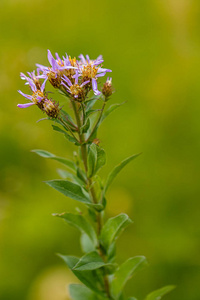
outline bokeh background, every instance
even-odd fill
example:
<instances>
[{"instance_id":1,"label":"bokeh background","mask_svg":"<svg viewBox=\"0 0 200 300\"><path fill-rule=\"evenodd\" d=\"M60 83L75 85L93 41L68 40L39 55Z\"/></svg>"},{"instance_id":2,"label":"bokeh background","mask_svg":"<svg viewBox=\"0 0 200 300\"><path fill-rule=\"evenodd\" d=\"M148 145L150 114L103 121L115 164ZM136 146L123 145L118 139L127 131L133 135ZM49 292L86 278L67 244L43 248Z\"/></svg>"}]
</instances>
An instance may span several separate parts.
<instances>
[{"instance_id":1,"label":"bokeh background","mask_svg":"<svg viewBox=\"0 0 200 300\"><path fill-rule=\"evenodd\" d=\"M35 123L43 116L37 108L20 109L15 106L26 101L16 91L25 87L19 76L20 72L32 71L35 67L35 63L47 64L47 48L62 55L66 52L72 56L89 54L93 59L102 53L105 61L104 66L113 69L112 77L116 91L111 102L128 102L116 111L103 124L99 133L101 144L107 152L108 160L107 166L100 172L104 176L118 162L133 153L143 152L143 154L123 171L114 182L108 196L108 216L113 216L122 211L129 214L135 222L123 235L118 242L118 262L122 262L130 256L145 255L149 262L149 267L135 276L126 286L126 293L141 299L149 292L168 284L176 284L177 288L174 292L166 296L166 300L200 300L200 258L199 254L200 238L199 221L200 201L200 158L200 15L200 2L196 0L145 0L135 1L103 0L99 1L37 0L0 0L0 7L0 160L0 300L68 300L66 285L76 280L56 255L58 253L81 255L78 232L50 214L57 212L73 211L78 204L44 185L43 181L59 177L55 170L61 167L58 163L40 158L29 150L39 148L61 155L71 156L74 149L62 136L53 132L48 122ZM57 93L54 98L61 100Z\"/></svg>"}]
</instances>

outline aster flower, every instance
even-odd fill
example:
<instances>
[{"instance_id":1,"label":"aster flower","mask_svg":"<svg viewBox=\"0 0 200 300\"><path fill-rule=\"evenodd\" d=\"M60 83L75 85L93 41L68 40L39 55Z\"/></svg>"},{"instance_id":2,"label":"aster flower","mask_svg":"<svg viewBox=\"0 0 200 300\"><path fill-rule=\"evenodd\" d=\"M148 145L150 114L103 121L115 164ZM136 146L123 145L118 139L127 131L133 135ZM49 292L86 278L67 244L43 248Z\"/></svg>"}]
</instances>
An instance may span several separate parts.
<instances>
[{"instance_id":1,"label":"aster flower","mask_svg":"<svg viewBox=\"0 0 200 300\"><path fill-rule=\"evenodd\" d=\"M21 108L25 108L34 105L36 105L51 118L57 118L58 115L60 110L57 104L49 99L47 97L44 92L45 86L47 79L47 77L44 81L43 84L38 87L37 83L33 82L34 81L30 78L26 76L27 83L28 83L33 93L34 94L30 95L26 94L19 90L18 92L23 96L32 102L29 103L21 104L16 105ZM23 77L24 77L23 73L22 76Z\"/></svg>"},{"instance_id":2,"label":"aster flower","mask_svg":"<svg viewBox=\"0 0 200 300\"><path fill-rule=\"evenodd\" d=\"M98 56L99 57L95 60L91 60L88 55L86 55L86 59L82 54L79 56L80 60L79 71L81 76L83 77L83 81L85 81L90 80L92 87L93 90L95 95L99 95L102 93L98 90L97 85L97 81L99 77L103 77L107 72L112 72L112 70L99 67L97 66L103 62L102 55Z\"/></svg>"},{"instance_id":3,"label":"aster flower","mask_svg":"<svg viewBox=\"0 0 200 300\"><path fill-rule=\"evenodd\" d=\"M32 72L27 72L28 76L21 72L20 75L20 76L22 80L26 80L25 85L29 85L30 84L30 80L36 85L37 89L40 89L41 87L41 82L38 80L45 77L44 76L39 74L39 71L37 71L37 75L35 74L35 70Z\"/></svg>"},{"instance_id":4,"label":"aster flower","mask_svg":"<svg viewBox=\"0 0 200 300\"><path fill-rule=\"evenodd\" d=\"M29 100L31 101L31 103L21 104L16 105L21 108L25 108L35 104L39 106L41 102L45 97L44 92L45 85L47 80L47 78L45 79L43 83L39 89L38 89L37 85L35 84L31 78L26 77L25 79L26 79L33 93L34 94L30 95L23 93L20 89L18 92L23 96Z\"/></svg>"},{"instance_id":5,"label":"aster flower","mask_svg":"<svg viewBox=\"0 0 200 300\"><path fill-rule=\"evenodd\" d=\"M83 87L87 84L90 83L90 80L88 80L79 85L79 83L78 85L79 75L78 70L74 76L74 80L75 79L74 83L71 82L69 78L65 75L62 77L63 81L61 83L66 89L69 94L75 99L79 101L83 101L84 100L86 95L86 91Z\"/></svg>"},{"instance_id":6,"label":"aster flower","mask_svg":"<svg viewBox=\"0 0 200 300\"><path fill-rule=\"evenodd\" d=\"M78 69L77 68L74 63L71 59L71 58L66 55L66 59L64 56L62 60L57 53L55 54L56 58L56 59L53 57L49 49L48 52L48 60L51 66L52 67L48 67L38 64L35 65L38 67L38 71L42 71L44 73L40 76L43 76L43 78L47 78L54 87L59 88L61 84L61 77L68 71L70 71L74 76L74 69Z\"/></svg>"}]
</instances>

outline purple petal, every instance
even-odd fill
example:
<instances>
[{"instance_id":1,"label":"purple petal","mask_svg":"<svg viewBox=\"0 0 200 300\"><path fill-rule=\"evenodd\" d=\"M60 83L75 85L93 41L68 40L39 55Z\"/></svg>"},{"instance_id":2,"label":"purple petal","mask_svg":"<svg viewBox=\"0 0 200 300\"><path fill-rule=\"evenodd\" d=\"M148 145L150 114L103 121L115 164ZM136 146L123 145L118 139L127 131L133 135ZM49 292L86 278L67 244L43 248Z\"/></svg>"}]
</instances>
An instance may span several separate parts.
<instances>
[{"instance_id":1,"label":"purple petal","mask_svg":"<svg viewBox=\"0 0 200 300\"><path fill-rule=\"evenodd\" d=\"M77 70L76 73L74 76L75 80L75 84L79 84L78 83L79 74Z\"/></svg>"},{"instance_id":2,"label":"purple petal","mask_svg":"<svg viewBox=\"0 0 200 300\"><path fill-rule=\"evenodd\" d=\"M32 96L25 94L20 90L18 90L19 93L26 98L30 100L32 99Z\"/></svg>"},{"instance_id":3,"label":"purple petal","mask_svg":"<svg viewBox=\"0 0 200 300\"><path fill-rule=\"evenodd\" d=\"M87 64L87 63L82 53L79 57L81 60L83 64Z\"/></svg>"},{"instance_id":4,"label":"purple petal","mask_svg":"<svg viewBox=\"0 0 200 300\"><path fill-rule=\"evenodd\" d=\"M87 58L88 63L90 63L90 60L89 55L86 55L86 60Z\"/></svg>"},{"instance_id":5,"label":"purple petal","mask_svg":"<svg viewBox=\"0 0 200 300\"><path fill-rule=\"evenodd\" d=\"M112 70L103 68L98 68L98 73L101 72L112 72Z\"/></svg>"},{"instance_id":6,"label":"purple petal","mask_svg":"<svg viewBox=\"0 0 200 300\"><path fill-rule=\"evenodd\" d=\"M69 91L71 90L69 88L62 80L61 85L62 85Z\"/></svg>"},{"instance_id":7,"label":"purple petal","mask_svg":"<svg viewBox=\"0 0 200 300\"><path fill-rule=\"evenodd\" d=\"M97 74L96 77L101 77L105 76L106 72L105 70L105 72Z\"/></svg>"},{"instance_id":8,"label":"purple petal","mask_svg":"<svg viewBox=\"0 0 200 300\"><path fill-rule=\"evenodd\" d=\"M99 91L98 92L97 86L97 82L93 77L92 80L92 87L95 95L98 95L102 93Z\"/></svg>"},{"instance_id":9,"label":"purple petal","mask_svg":"<svg viewBox=\"0 0 200 300\"><path fill-rule=\"evenodd\" d=\"M64 74L63 79L69 86L72 86L72 84L68 77L65 75Z\"/></svg>"},{"instance_id":10,"label":"purple petal","mask_svg":"<svg viewBox=\"0 0 200 300\"><path fill-rule=\"evenodd\" d=\"M44 90L47 79L46 77L41 87L41 92L45 91Z\"/></svg>"},{"instance_id":11,"label":"purple petal","mask_svg":"<svg viewBox=\"0 0 200 300\"><path fill-rule=\"evenodd\" d=\"M36 92L37 90L37 89L33 81L31 80L33 79L27 78L29 84L32 90L32 91Z\"/></svg>"},{"instance_id":12,"label":"purple petal","mask_svg":"<svg viewBox=\"0 0 200 300\"><path fill-rule=\"evenodd\" d=\"M53 57L49 49L48 52L48 59L50 64L52 65L53 63L54 58Z\"/></svg>"},{"instance_id":13,"label":"purple petal","mask_svg":"<svg viewBox=\"0 0 200 300\"><path fill-rule=\"evenodd\" d=\"M34 105L34 103L28 103L24 104L18 104L17 107L24 108L26 108L30 106Z\"/></svg>"},{"instance_id":14,"label":"purple petal","mask_svg":"<svg viewBox=\"0 0 200 300\"><path fill-rule=\"evenodd\" d=\"M93 63L93 65L98 65L102 63L103 63L104 60L95 60Z\"/></svg>"},{"instance_id":15,"label":"purple petal","mask_svg":"<svg viewBox=\"0 0 200 300\"><path fill-rule=\"evenodd\" d=\"M91 81L89 80L86 81L81 84L81 87L89 83Z\"/></svg>"}]
</instances>

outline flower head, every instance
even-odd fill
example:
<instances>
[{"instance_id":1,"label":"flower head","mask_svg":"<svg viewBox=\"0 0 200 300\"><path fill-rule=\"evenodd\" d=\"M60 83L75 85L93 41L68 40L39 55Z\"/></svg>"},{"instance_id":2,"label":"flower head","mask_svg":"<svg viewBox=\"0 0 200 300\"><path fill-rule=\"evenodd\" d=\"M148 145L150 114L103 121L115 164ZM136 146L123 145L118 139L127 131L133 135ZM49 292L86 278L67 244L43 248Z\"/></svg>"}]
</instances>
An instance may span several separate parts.
<instances>
[{"instance_id":1,"label":"flower head","mask_svg":"<svg viewBox=\"0 0 200 300\"><path fill-rule=\"evenodd\" d=\"M77 69L76 64L71 58L66 55L66 59L64 56L61 60L57 52L56 55L55 53L56 59L51 54L50 50L48 50L48 59L51 66L52 67L47 67L39 64L35 64L38 66L38 73L40 70L43 74L42 73L43 78L47 78L52 85L56 88L60 88L62 79L60 78L64 75L69 75L73 76L75 73L75 69Z\"/></svg>"},{"instance_id":2,"label":"flower head","mask_svg":"<svg viewBox=\"0 0 200 300\"><path fill-rule=\"evenodd\" d=\"M33 81L33 79L26 76L25 78L31 89L33 93L30 95L23 93L20 89L18 92L23 96L32 102L29 103L21 104L16 105L21 108L25 108L34 105L36 105L50 117L53 118L57 118L60 109L58 108L58 104L57 104L49 99L47 97L44 91L47 78L46 78L42 84L43 85L38 85L38 83ZM21 77L23 77L26 75L22 74L21 73Z\"/></svg>"},{"instance_id":3,"label":"flower head","mask_svg":"<svg viewBox=\"0 0 200 300\"><path fill-rule=\"evenodd\" d=\"M97 81L99 77L103 77L107 72L112 72L112 70L103 68L98 66L99 65L103 62L102 56L101 55L95 60L91 60L88 55L86 55L86 59L82 54L78 57L80 58L79 68L79 72L83 79L81 80L85 81L89 80L91 84L95 95L97 95L101 94L97 87Z\"/></svg>"},{"instance_id":4,"label":"flower head","mask_svg":"<svg viewBox=\"0 0 200 300\"><path fill-rule=\"evenodd\" d=\"M69 94L70 95L76 100L82 102L80 101L84 101L86 96L87 90L85 87L90 81L88 80L80 84L78 83L79 79L79 75L78 70L74 76L74 83L71 82L69 78L65 75L62 77L63 79L62 83L61 83L66 89Z\"/></svg>"}]
</instances>

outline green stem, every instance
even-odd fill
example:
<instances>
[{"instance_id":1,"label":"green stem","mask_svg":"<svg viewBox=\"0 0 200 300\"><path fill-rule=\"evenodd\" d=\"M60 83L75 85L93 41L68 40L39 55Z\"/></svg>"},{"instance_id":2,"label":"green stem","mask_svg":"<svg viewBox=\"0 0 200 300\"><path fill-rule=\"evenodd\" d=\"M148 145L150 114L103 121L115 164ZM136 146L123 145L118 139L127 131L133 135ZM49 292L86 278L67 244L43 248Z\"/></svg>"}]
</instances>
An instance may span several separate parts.
<instances>
[{"instance_id":1,"label":"green stem","mask_svg":"<svg viewBox=\"0 0 200 300\"><path fill-rule=\"evenodd\" d=\"M106 103L106 101L104 101L103 104L99 117L95 125L88 138L86 141L87 142L88 142L94 133L98 126L101 120L102 116Z\"/></svg>"},{"instance_id":2,"label":"green stem","mask_svg":"<svg viewBox=\"0 0 200 300\"><path fill-rule=\"evenodd\" d=\"M62 118L58 118L66 129L69 130L71 134L77 142L78 143L79 143L78 139L76 137L70 127Z\"/></svg>"},{"instance_id":3,"label":"green stem","mask_svg":"<svg viewBox=\"0 0 200 300\"><path fill-rule=\"evenodd\" d=\"M78 133L81 145L81 150L82 158L87 178L87 179L89 190L93 203L97 204L98 202L93 184L92 179L87 176L87 170L88 172L87 163L87 142L89 139L86 142L85 139L84 134L81 133L80 129L83 124L81 123L81 119L78 111L77 110L77 106L76 104L73 100L71 101L75 116L77 124L78 129ZM98 236L100 235L103 224L102 214L101 212L97 212L97 232ZM109 282L107 274L104 274L104 283L105 291L107 295L108 298L111 299L109 284ZM93 130L94 131L100 121L105 106L105 102L104 102L101 113L95 126ZM103 252L99 243L98 247L99 253L99 254L105 262L104 252L103 254Z\"/></svg>"}]
</instances>

